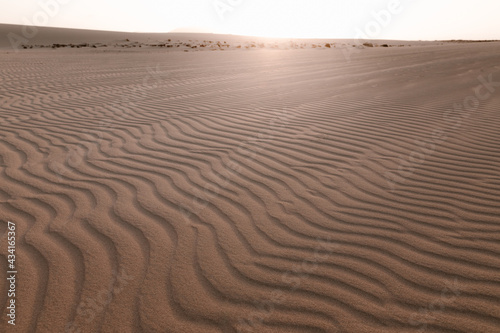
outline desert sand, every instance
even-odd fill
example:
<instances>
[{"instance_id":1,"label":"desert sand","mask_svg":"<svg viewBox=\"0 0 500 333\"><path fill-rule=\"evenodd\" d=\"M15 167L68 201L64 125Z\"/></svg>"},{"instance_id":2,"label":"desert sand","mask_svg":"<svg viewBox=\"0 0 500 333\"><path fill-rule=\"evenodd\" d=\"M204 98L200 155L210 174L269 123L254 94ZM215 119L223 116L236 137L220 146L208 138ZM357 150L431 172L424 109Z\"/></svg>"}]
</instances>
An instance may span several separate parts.
<instances>
[{"instance_id":1,"label":"desert sand","mask_svg":"<svg viewBox=\"0 0 500 333\"><path fill-rule=\"evenodd\" d=\"M4 40L0 56L0 200L1 271L7 272L7 220L16 223L16 326L7 324L8 286L3 278L0 290L1 332L369 332L373 333L428 332L500 333L500 43L438 43L394 42L405 47L354 47L348 60L342 41L330 48L323 46L329 41L260 41L265 47L252 47L253 39L232 37L224 52L199 52L200 46L209 36L150 36L149 42L136 36L89 36L66 40L45 34L28 42L35 47L14 52ZM55 44L100 43L98 47L51 47ZM184 53L150 44L169 41Z\"/></svg>"}]
</instances>

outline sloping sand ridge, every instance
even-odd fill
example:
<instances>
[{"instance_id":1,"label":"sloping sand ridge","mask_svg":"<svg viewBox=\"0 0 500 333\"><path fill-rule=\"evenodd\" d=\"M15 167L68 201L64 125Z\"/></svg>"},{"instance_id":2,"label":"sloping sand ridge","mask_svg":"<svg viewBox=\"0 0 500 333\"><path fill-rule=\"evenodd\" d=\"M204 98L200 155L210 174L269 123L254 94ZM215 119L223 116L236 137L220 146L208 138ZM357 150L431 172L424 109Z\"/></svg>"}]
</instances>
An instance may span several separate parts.
<instances>
[{"instance_id":1,"label":"sloping sand ridge","mask_svg":"<svg viewBox=\"0 0 500 333\"><path fill-rule=\"evenodd\" d=\"M0 215L1 255L7 259L7 220L16 223L17 305L15 329L7 324L8 284L0 283L1 332L500 332L500 66L498 62L499 43L478 44L362 49L347 62L341 49L239 50L224 52L180 52L77 49L0 51ZM2 260L2 271L7 272L7 260Z\"/></svg>"}]
</instances>

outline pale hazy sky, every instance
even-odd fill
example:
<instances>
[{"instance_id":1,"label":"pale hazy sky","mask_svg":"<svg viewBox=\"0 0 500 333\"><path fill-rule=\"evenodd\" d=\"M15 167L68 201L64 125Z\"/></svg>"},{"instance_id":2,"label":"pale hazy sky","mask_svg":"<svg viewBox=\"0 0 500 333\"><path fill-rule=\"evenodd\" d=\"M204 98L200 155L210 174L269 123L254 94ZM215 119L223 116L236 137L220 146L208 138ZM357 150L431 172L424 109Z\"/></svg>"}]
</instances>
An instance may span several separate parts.
<instances>
[{"instance_id":1,"label":"pale hazy sky","mask_svg":"<svg viewBox=\"0 0 500 333\"><path fill-rule=\"evenodd\" d=\"M500 0L304 0L143 0L139 1L125 0L0 0L0 23L140 32L198 31L249 35L283 37L354 38L363 31L369 38L429 40L442 39L500 39ZM388 16L383 14L378 24L373 12L387 11L393 1L401 5Z\"/></svg>"}]
</instances>

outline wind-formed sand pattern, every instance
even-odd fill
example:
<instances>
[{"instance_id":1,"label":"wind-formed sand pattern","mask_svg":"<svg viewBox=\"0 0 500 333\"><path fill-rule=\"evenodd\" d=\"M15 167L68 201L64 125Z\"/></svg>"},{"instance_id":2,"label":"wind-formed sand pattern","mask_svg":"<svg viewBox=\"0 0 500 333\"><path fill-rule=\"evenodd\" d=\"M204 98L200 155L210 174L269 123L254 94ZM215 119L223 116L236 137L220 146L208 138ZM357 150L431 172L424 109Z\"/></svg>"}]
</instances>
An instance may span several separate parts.
<instances>
[{"instance_id":1,"label":"wind-formed sand pattern","mask_svg":"<svg viewBox=\"0 0 500 333\"><path fill-rule=\"evenodd\" d=\"M238 50L223 52L187 52L95 50L27 50L16 53L3 51L0 56L0 206L1 234L6 233L6 220L17 224L18 305L15 331L20 332L389 332L500 332L500 70L497 43L362 49L347 61L341 49L267 50ZM7 285L1 283L0 304L7 304ZM3 310L2 333L7 326Z\"/></svg>"}]
</instances>

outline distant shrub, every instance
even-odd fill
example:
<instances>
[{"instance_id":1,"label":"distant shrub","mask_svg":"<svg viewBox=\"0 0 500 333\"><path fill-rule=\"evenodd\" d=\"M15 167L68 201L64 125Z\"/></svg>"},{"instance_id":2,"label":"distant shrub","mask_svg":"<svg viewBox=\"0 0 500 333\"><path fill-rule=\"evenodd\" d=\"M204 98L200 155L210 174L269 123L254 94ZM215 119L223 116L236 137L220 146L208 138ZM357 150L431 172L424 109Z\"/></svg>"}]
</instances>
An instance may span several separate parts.
<instances>
[{"instance_id":1,"label":"distant shrub","mask_svg":"<svg viewBox=\"0 0 500 333\"><path fill-rule=\"evenodd\" d=\"M366 47L373 47L373 44L371 43L364 43L362 44Z\"/></svg>"}]
</instances>

